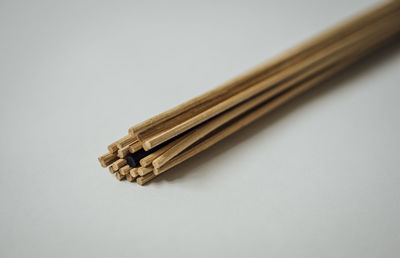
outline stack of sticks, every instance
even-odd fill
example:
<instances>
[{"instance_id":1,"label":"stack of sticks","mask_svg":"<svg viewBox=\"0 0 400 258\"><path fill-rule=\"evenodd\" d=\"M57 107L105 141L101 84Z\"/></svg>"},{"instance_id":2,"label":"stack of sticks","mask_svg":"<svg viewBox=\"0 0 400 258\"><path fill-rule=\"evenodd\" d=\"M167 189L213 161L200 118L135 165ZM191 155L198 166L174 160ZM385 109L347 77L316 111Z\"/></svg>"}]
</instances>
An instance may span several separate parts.
<instances>
[{"instance_id":1,"label":"stack of sticks","mask_svg":"<svg viewBox=\"0 0 400 258\"><path fill-rule=\"evenodd\" d=\"M381 4L346 22L321 34L297 47L270 61L257 67L218 87L204 94L134 126L129 129L128 135L108 146L108 153L98 158L103 167L109 166L109 171L115 175L118 180L125 179L142 185L216 143L309 89L349 66L393 39L398 39L400 28L400 1L390 1Z\"/></svg>"}]
</instances>

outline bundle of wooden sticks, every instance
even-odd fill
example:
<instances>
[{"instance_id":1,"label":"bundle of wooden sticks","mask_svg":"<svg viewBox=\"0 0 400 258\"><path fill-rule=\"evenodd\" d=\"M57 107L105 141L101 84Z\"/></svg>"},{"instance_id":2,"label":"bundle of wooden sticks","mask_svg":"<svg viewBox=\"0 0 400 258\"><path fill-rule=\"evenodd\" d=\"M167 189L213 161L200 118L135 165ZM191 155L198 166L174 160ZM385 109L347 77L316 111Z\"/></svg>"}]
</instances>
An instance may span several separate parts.
<instances>
[{"instance_id":1,"label":"bundle of wooden sticks","mask_svg":"<svg viewBox=\"0 0 400 258\"><path fill-rule=\"evenodd\" d=\"M283 104L349 66L398 36L400 29L400 1L390 1L382 4L338 26L327 31L274 59L251 70L224 84L206 93L130 128L128 135L108 146L109 152L98 159L103 167L109 166L109 171L115 174L119 180L125 179L131 182L135 181L141 185L206 149Z\"/></svg>"}]
</instances>

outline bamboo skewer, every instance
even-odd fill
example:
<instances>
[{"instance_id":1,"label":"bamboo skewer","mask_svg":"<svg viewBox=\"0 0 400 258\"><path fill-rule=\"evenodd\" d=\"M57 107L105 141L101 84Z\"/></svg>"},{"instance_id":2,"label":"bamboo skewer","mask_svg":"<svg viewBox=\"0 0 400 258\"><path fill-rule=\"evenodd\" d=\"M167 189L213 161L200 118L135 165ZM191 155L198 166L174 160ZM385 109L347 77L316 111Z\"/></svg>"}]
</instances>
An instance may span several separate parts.
<instances>
[{"instance_id":1,"label":"bamboo skewer","mask_svg":"<svg viewBox=\"0 0 400 258\"><path fill-rule=\"evenodd\" d=\"M181 163L189 158L206 149L249 124L264 115L270 112L276 108L311 88L322 81L330 77L330 76L347 67L354 62L358 60L360 56L366 55L369 51L366 51L356 58L345 61L339 65L337 65L331 69L329 69L310 80L284 94L280 97L263 105L259 108L236 121L230 125L196 145L187 149L179 155L175 157L159 168L155 167L153 173L157 175Z\"/></svg>"},{"instance_id":2,"label":"bamboo skewer","mask_svg":"<svg viewBox=\"0 0 400 258\"><path fill-rule=\"evenodd\" d=\"M116 172L111 165L110 167L109 165L109 171L112 175L113 174Z\"/></svg>"},{"instance_id":3,"label":"bamboo skewer","mask_svg":"<svg viewBox=\"0 0 400 258\"><path fill-rule=\"evenodd\" d=\"M129 135L127 136L125 136L118 140L112 143L107 147L110 153L114 153L118 151L119 148L118 145L121 141L123 141L128 137L134 137Z\"/></svg>"},{"instance_id":4,"label":"bamboo skewer","mask_svg":"<svg viewBox=\"0 0 400 258\"><path fill-rule=\"evenodd\" d=\"M158 168L177 155L189 146L212 131L229 121L250 109L288 89L289 88L308 77L313 76L322 70L336 62L339 62L350 55L361 51L365 48L368 48L368 45L360 46L354 43L349 50L340 55L336 55L329 59L324 63L310 70L291 80L285 82L269 91L267 91L231 110L214 119L211 120L207 123L201 125L200 127L180 138L166 151L153 161L153 166ZM373 35L375 39L379 39L379 36ZM373 44L372 39L368 44Z\"/></svg>"},{"instance_id":5,"label":"bamboo skewer","mask_svg":"<svg viewBox=\"0 0 400 258\"><path fill-rule=\"evenodd\" d=\"M371 26L354 34L353 37L347 38L329 48L324 52L311 57L288 71L287 70L274 76L272 76L268 79L238 94L191 118L182 123L175 126L156 135L151 138L144 141L143 146L146 151L182 133L207 120L211 118L265 90L269 89L293 76L295 76L302 72L315 66L319 66L324 59L337 55L347 47L351 46L358 43L363 44L362 40L368 40L376 31L376 26ZM385 25L388 26L385 22L392 19L398 19L398 13L395 13L395 16L386 19L377 25L380 28L386 28Z\"/></svg>"},{"instance_id":6,"label":"bamboo skewer","mask_svg":"<svg viewBox=\"0 0 400 258\"><path fill-rule=\"evenodd\" d=\"M138 177L136 180L139 185L143 185L145 184L156 177L156 175L152 173L150 173L144 176Z\"/></svg>"},{"instance_id":7,"label":"bamboo skewer","mask_svg":"<svg viewBox=\"0 0 400 258\"><path fill-rule=\"evenodd\" d=\"M104 168L108 166L113 162L119 158L114 154L112 153L108 153L98 158L99 161L102 167L104 167Z\"/></svg>"},{"instance_id":8,"label":"bamboo skewer","mask_svg":"<svg viewBox=\"0 0 400 258\"><path fill-rule=\"evenodd\" d=\"M125 176L120 174L120 172L116 172L115 175L117 179L117 180L121 181L126 178L125 177Z\"/></svg>"},{"instance_id":9,"label":"bamboo skewer","mask_svg":"<svg viewBox=\"0 0 400 258\"><path fill-rule=\"evenodd\" d=\"M153 172L155 176L145 182L148 182L156 176L168 170L204 150L239 130L254 121L297 96L308 90L317 84L325 80L339 71L344 69L363 56L369 53L371 48L360 53L352 58L335 65L312 79L301 84L271 102L268 102L253 111L247 115L234 122L230 125L222 129L209 137L207 137L198 143L192 146L177 156L160 168L154 168Z\"/></svg>"},{"instance_id":10,"label":"bamboo skewer","mask_svg":"<svg viewBox=\"0 0 400 258\"><path fill-rule=\"evenodd\" d=\"M138 177L139 176L138 172L138 168L136 167L137 168L132 168L130 171L130 175L134 178Z\"/></svg>"},{"instance_id":11,"label":"bamboo skewer","mask_svg":"<svg viewBox=\"0 0 400 258\"><path fill-rule=\"evenodd\" d=\"M153 170L153 168L151 167L139 167L137 171L140 176L145 176L147 174L151 173Z\"/></svg>"},{"instance_id":12,"label":"bamboo skewer","mask_svg":"<svg viewBox=\"0 0 400 258\"><path fill-rule=\"evenodd\" d=\"M136 142L137 142L137 139L134 137L130 135L123 137L120 141L116 142L118 143L116 144L119 149L121 149L127 146L131 145Z\"/></svg>"},{"instance_id":13,"label":"bamboo skewer","mask_svg":"<svg viewBox=\"0 0 400 258\"><path fill-rule=\"evenodd\" d=\"M118 170L127 164L127 161L124 159L120 159L116 161L112 164L112 168L116 171Z\"/></svg>"},{"instance_id":14,"label":"bamboo skewer","mask_svg":"<svg viewBox=\"0 0 400 258\"><path fill-rule=\"evenodd\" d=\"M151 165L154 160L165 152L172 146L174 146L171 144L167 144L169 145L164 146L158 150L154 152L153 153L148 155L140 160L140 165L143 167L147 167Z\"/></svg>"},{"instance_id":15,"label":"bamboo skewer","mask_svg":"<svg viewBox=\"0 0 400 258\"><path fill-rule=\"evenodd\" d=\"M111 144L108 146L108 149L110 153L114 153L118 151L117 143L116 142Z\"/></svg>"},{"instance_id":16,"label":"bamboo skewer","mask_svg":"<svg viewBox=\"0 0 400 258\"><path fill-rule=\"evenodd\" d=\"M127 181L132 182L136 181L135 180L135 178L133 177L128 173L129 174L125 175Z\"/></svg>"},{"instance_id":17,"label":"bamboo skewer","mask_svg":"<svg viewBox=\"0 0 400 258\"><path fill-rule=\"evenodd\" d=\"M126 146L122 148L117 151L117 156L122 159L122 158L126 157L129 152L130 154L130 147L132 146L127 145L129 146Z\"/></svg>"},{"instance_id":18,"label":"bamboo skewer","mask_svg":"<svg viewBox=\"0 0 400 258\"><path fill-rule=\"evenodd\" d=\"M129 165L127 165L123 166L123 167L119 169L119 173L124 176L125 176L130 173L131 168L132 169Z\"/></svg>"},{"instance_id":19,"label":"bamboo skewer","mask_svg":"<svg viewBox=\"0 0 400 258\"><path fill-rule=\"evenodd\" d=\"M103 167L109 166L110 173L114 173L118 180L136 181L139 185L145 184L160 174L170 169L234 133L250 123L268 113L347 67L391 39L400 34L400 1L390 1L322 34L265 64L261 65L217 88L137 125L130 128L129 135L124 137L108 146L109 152L98 159Z\"/></svg>"},{"instance_id":20,"label":"bamboo skewer","mask_svg":"<svg viewBox=\"0 0 400 258\"><path fill-rule=\"evenodd\" d=\"M139 142L134 142L129 148L129 152L132 153L134 153L142 149L142 144Z\"/></svg>"},{"instance_id":21,"label":"bamboo skewer","mask_svg":"<svg viewBox=\"0 0 400 258\"><path fill-rule=\"evenodd\" d=\"M314 38L270 61L257 67L217 88L161 114L143 122L133 127L129 130L130 134L134 134L141 140L146 136L144 132L149 131L158 132L164 127L167 121L183 113L199 106L204 106L208 102L210 107L217 102L212 102L219 96L225 96L235 88L242 85L260 75L266 74L270 75L275 71L279 71L296 62L308 55L324 48L333 42L344 37L389 13L394 11L399 6L399 2L391 1L376 8L368 11L359 16L344 23Z\"/></svg>"}]
</instances>

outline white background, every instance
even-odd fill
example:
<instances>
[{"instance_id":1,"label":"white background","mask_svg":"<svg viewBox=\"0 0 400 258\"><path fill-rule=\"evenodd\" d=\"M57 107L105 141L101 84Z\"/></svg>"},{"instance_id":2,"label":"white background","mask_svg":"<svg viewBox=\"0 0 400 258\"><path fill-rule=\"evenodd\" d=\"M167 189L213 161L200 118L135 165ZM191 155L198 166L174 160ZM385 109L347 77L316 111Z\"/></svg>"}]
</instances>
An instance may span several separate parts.
<instances>
[{"instance_id":1,"label":"white background","mask_svg":"<svg viewBox=\"0 0 400 258\"><path fill-rule=\"evenodd\" d=\"M145 187L118 181L98 164L97 157L106 152L106 145L126 134L129 127L212 88L377 2L373 0L307 1L141 1L1 1L0 6L0 171L0 257L334 257L398 257L400 250L400 121L399 112L400 52L399 43L289 104L164 175Z\"/></svg>"}]
</instances>

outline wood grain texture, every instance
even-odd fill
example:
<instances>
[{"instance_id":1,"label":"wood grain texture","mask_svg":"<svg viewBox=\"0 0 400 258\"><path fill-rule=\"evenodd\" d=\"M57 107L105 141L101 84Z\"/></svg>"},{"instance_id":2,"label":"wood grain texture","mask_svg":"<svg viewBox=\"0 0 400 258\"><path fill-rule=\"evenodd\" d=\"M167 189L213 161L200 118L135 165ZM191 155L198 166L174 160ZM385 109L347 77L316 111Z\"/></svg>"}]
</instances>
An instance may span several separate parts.
<instances>
[{"instance_id":1,"label":"wood grain texture","mask_svg":"<svg viewBox=\"0 0 400 258\"><path fill-rule=\"evenodd\" d=\"M152 173L149 173L149 174L137 178L136 181L139 185L143 185L145 184L156 177L156 175Z\"/></svg>"},{"instance_id":2,"label":"wood grain texture","mask_svg":"<svg viewBox=\"0 0 400 258\"><path fill-rule=\"evenodd\" d=\"M116 171L118 170L127 164L127 161L124 159L120 159L116 161L112 164L113 169Z\"/></svg>"},{"instance_id":3,"label":"wood grain texture","mask_svg":"<svg viewBox=\"0 0 400 258\"><path fill-rule=\"evenodd\" d=\"M139 176L138 172L138 168L132 168L130 171L130 175L135 178Z\"/></svg>"},{"instance_id":4,"label":"wood grain texture","mask_svg":"<svg viewBox=\"0 0 400 258\"><path fill-rule=\"evenodd\" d=\"M113 174L116 172L113 168L112 166L108 166L110 167L108 168L110 173Z\"/></svg>"},{"instance_id":5,"label":"wood grain texture","mask_svg":"<svg viewBox=\"0 0 400 258\"><path fill-rule=\"evenodd\" d=\"M134 143L135 142L137 142L137 139L133 136L129 135L124 137L119 141L118 140L117 145L118 149L121 149Z\"/></svg>"},{"instance_id":6,"label":"wood grain texture","mask_svg":"<svg viewBox=\"0 0 400 258\"><path fill-rule=\"evenodd\" d=\"M125 175L129 174L129 173L132 168L128 165L127 165L123 166L123 167L119 169L119 172L120 174L125 176Z\"/></svg>"},{"instance_id":7,"label":"wood grain texture","mask_svg":"<svg viewBox=\"0 0 400 258\"><path fill-rule=\"evenodd\" d=\"M105 168L106 167L113 163L114 161L118 159L118 157L113 153L108 153L106 154L105 154L98 158L99 162L100 162L101 166Z\"/></svg>"},{"instance_id":8,"label":"wood grain texture","mask_svg":"<svg viewBox=\"0 0 400 258\"><path fill-rule=\"evenodd\" d=\"M385 36L386 30L377 30L375 34L371 34L366 40L367 43L361 43L362 41L352 44L346 50L339 54L331 56L331 57L324 60L321 64L310 69L296 77L285 81L272 89L256 96L254 99L249 100L219 116L203 124L199 127L178 139L169 149L157 157L152 163L154 167L158 168L177 155L185 149L212 131L254 107L280 94L284 91L295 86L300 82L317 75L326 68L338 62L340 66L345 63L339 63L346 59L351 59L358 58L358 53L367 50L374 44L374 42ZM391 27L393 23L389 23Z\"/></svg>"},{"instance_id":9,"label":"wood grain texture","mask_svg":"<svg viewBox=\"0 0 400 258\"><path fill-rule=\"evenodd\" d=\"M142 149L142 144L139 142L138 141L134 142L131 146L130 144L129 151L130 153L134 153Z\"/></svg>"},{"instance_id":10,"label":"wood grain texture","mask_svg":"<svg viewBox=\"0 0 400 258\"><path fill-rule=\"evenodd\" d=\"M181 122L203 111L236 93L268 77L277 72L281 71L291 65L300 61L311 53L315 53L334 43L339 39L343 38L377 20L398 8L399 3L394 1L390 1L369 10L319 35L297 47L290 50L268 62L259 66L204 94L145 121L133 127L128 131L132 134L136 134L139 140L143 141L143 139L158 133L166 128L170 128L177 122Z\"/></svg>"},{"instance_id":11,"label":"wood grain texture","mask_svg":"<svg viewBox=\"0 0 400 258\"><path fill-rule=\"evenodd\" d=\"M163 131L150 138L143 140L143 149L148 150L192 128L246 100L264 91L272 88L288 79L298 76L310 69L321 67L322 64L329 58L334 59L351 54L351 50L355 48L356 45L359 46L367 45L370 39L379 33L384 33L380 30L385 30L388 26L392 26L393 20L398 19L399 12L397 12L392 15L383 19L382 20L355 33L350 36L339 41L331 46L324 49L323 51L304 59L303 61L239 93L198 114L183 122L178 124L173 127Z\"/></svg>"},{"instance_id":12,"label":"wood grain texture","mask_svg":"<svg viewBox=\"0 0 400 258\"><path fill-rule=\"evenodd\" d=\"M174 145L173 143L171 144L171 143L150 154L140 160L140 165L143 167L147 167L151 165L154 160L165 152Z\"/></svg>"},{"instance_id":13,"label":"wood grain texture","mask_svg":"<svg viewBox=\"0 0 400 258\"><path fill-rule=\"evenodd\" d=\"M292 99L297 96L308 90L314 86L328 78L339 71L344 69L356 61L363 56L369 53L372 49L361 51L358 56L351 59L348 59L339 64L335 65L331 68L323 72L318 75L283 94L279 97L269 102L268 102L236 120L232 123L216 132L198 143L190 147L183 152L172 159L159 168L155 167L153 173L157 175L166 171L204 150L208 148L244 127ZM379 44L375 43L376 48ZM400 26L396 29L400 30ZM385 36L389 37L389 34Z\"/></svg>"},{"instance_id":14,"label":"wood grain texture","mask_svg":"<svg viewBox=\"0 0 400 258\"><path fill-rule=\"evenodd\" d=\"M122 148L117 151L117 156L122 159L123 158L127 156L130 152L130 146L129 145Z\"/></svg>"},{"instance_id":15,"label":"wood grain texture","mask_svg":"<svg viewBox=\"0 0 400 258\"><path fill-rule=\"evenodd\" d=\"M125 176L120 174L119 172L116 172L115 175L117 179L117 180L121 181L125 179Z\"/></svg>"},{"instance_id":16,"label":"wood grain texture","mask_svg":"<svg viewBox=\"0 0 400 258\"><path fill-rule=\"evenodd\" d=\"M125 175L127 181L131 182L135 182L135 179L136 178L132 177L129 173Z\"/></svg>"},{"instance_id":17,"label":"wood grain texture","mask_svg":"<svg viewBox=\"0 0 400 258\"><path fill-rule=\"evenodd\" d=\"M390 1L382 4L354 18L319 35L297 47L269 61L202 95L141 123L129 129L129 135L122 138L108 146L109 152L98 158L100 163L104 167L110 166L109 171L114 174L119 181L125 179L131 182L135 181L140 185L144 185L158 175L172 168L213 145L284 104L358 61L366 55L395 38L399 40L400 26L400 1Z\"/></svg>"},{"instance_id":18,"label":"wood grain texture","mask_svg":"<svg viewBox=\"0 0 400 258\"><path fill-rule=\"evenodd\" d=\"M152 172L153 171L153 167L139 167L137 171L140 176L144 176Z\"/></svg>"}]
</instances>

